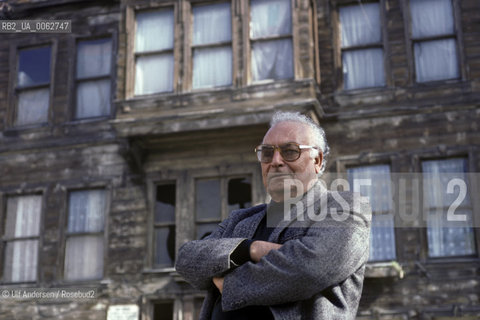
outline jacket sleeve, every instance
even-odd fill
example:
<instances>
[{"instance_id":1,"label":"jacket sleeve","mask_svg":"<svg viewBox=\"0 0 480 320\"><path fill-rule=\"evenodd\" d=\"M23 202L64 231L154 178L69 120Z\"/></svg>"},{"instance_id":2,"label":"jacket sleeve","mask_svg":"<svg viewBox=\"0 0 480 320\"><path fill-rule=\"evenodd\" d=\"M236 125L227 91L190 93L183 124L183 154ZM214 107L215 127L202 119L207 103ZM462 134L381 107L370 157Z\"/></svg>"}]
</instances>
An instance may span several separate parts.
<instances>
[{"instance_id":1,"label":"jacket sleeve","mask_svg":"<svg viewBox=\"0 0 480 320\"><path fill-rule=\"evenodd\" d=\"M303 237L286 241L280 249L271 251L256 264L249 262L239 267L225 276L222 297L222 306L225 311L238 309L250 305L272 305L308 299L318 293L331 286L341 283L361 268L368 261L369 243L369 219L359 218L353 212L347 221L337 221L331 218L326 219L311 226ZM363 217L371 213L367 202L365 210L358 216Z\"/></svg>"},{"instance_id":2,"label":"jacket sleeve","mask_svg":"<svg viewBox=\"0 0 480 320\"><path fill-rule=\"evenodd\" d=\"M201 240L196 240L188 242L181 246L178 252L175 267L178 273L184 277L184 279L198 289L208 289L213 285L212 280L213 277L222 275L231 268L230 261L230 255L241 242L246 239L242 238L221 238L229 222L229 218L222 222L212 234L206 238Z\"/></svg>"}]
</instances>

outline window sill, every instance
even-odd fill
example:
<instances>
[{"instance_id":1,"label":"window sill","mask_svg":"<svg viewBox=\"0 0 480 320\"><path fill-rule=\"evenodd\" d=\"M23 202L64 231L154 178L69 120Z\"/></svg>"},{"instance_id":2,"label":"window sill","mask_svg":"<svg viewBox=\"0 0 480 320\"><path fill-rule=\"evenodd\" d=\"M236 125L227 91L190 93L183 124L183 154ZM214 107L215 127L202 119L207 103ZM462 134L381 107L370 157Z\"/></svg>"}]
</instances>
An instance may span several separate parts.
<instances>
[{"instance_id":1,"label":"window sill","mask_svg":"<svg viewBox=\"0 0 480 320\"><path fill-rule=\"evenodd\" d=\"M176 271L174 267L170 267L166 268L148 269L145 269L141 272L144 274L157 274L162 275L169 276L175 280L175 282L186 282L180 274Z\"/></svg>"},{"instance_id":2,"label":"window sill","mask_svg":"<svg viewBox=\"0 0 480 320\"><path fill-rule=\"evenodd\" d=\"M367 263L365 273L365 278L385 278L390 277L402 279L404 276L404 271L401 265L396 261L389 262L377 262Z\"/></svg>"}]
</instances>

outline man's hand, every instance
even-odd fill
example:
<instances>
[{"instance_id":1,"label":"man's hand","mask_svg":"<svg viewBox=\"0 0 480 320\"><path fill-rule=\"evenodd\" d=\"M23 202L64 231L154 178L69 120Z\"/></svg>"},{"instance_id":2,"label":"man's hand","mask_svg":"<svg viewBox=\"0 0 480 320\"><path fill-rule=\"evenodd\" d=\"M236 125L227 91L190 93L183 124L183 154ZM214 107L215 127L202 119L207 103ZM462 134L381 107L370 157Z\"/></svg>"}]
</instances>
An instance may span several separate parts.
<instances>
[{"instance_id":1,"label":"man's hand","mask_svg":"<svg viewBox=\"0 0 480 320\"><path fill-rule=\"evenodd\" d=\"M250 255L251 259L255 262L259 262L262 257L268 254L271 250L276 250L283 246L280 244L264 241L262 241L258 240L251 243L250 248ZM222 280L222 284L223 286L223 282Z\"/></svg>"},{"instance_id":2,"label":"man's hand","mask_svg":"<svg viewBox=\"0 0 480 320\"><path fill-rule=\"evenodd\" d=\"M222 277L214 277L213 280L214 285L218 288L219 292L222 293L223 289L224 278Z\"/></svg>"}]
</instances>

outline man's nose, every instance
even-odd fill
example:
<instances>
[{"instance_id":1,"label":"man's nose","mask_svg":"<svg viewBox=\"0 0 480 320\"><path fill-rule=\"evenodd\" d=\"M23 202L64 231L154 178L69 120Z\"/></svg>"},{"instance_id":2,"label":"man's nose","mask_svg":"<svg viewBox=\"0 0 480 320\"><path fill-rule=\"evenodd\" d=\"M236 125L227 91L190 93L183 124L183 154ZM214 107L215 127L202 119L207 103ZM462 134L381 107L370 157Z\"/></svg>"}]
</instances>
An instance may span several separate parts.
<instances>
[{"instance_id":1,"label":"man's nose","mask_svg":"<svg viewBox=\"0 0 480 320\"><path fill-rule=\"evenodd\" d=\"M276 167L279 166L283 166L284 164L284 160L279 151L279 150L275 149L274 152L272 160L271 165Z\"/></svg>"}]
</instances>

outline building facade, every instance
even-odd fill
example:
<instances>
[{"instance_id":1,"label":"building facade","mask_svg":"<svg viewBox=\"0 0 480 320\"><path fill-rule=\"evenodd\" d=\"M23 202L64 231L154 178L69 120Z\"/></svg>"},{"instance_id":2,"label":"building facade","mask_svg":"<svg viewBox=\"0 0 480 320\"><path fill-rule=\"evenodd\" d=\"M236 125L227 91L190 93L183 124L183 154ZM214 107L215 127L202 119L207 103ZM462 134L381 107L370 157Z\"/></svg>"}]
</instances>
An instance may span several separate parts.
<instances>
[{"instance_id":1,"label":"building facade","mask_svg":"<svg viewBox=\"0 0 480 320\"><path fill-rule=\"evenodd\" d=\"M119 314L142 320L171 319L196 319L204 294L188 285L174 270L175 254L181 244L206 235L232 210L262 203L267 200L253 148L260 143L273 113L278 110L298 111L311 117L324 127L331 149L326 171L348 179L373 178L374 184L363 192L370 196L374 213L370 255L358 319L477 319L480 315L480 212L478 171L480 167L480 4L473 0L386 0L362 2L338 0L243 0L221 1L177 0L103 0L15 0L0 2L0 20L71 20L71 33L0 33L0 290L8 294L0 299L0 319L123 319ZM422 178L436 172L445 177L461 177L468 187L455 208L469 219L455 228L446 228L442 219L405 223L398 212L399 195L393 182L400 173ZM36 289L95 290L94 299L74 298L53 299L11 297L15 291ZM437 210L446 213L453 203L438 202L447 191L434 184L423 183L421 213ZM416 190L407 189L406 210L414 212Z\"/></svg>"}]
</instances>

